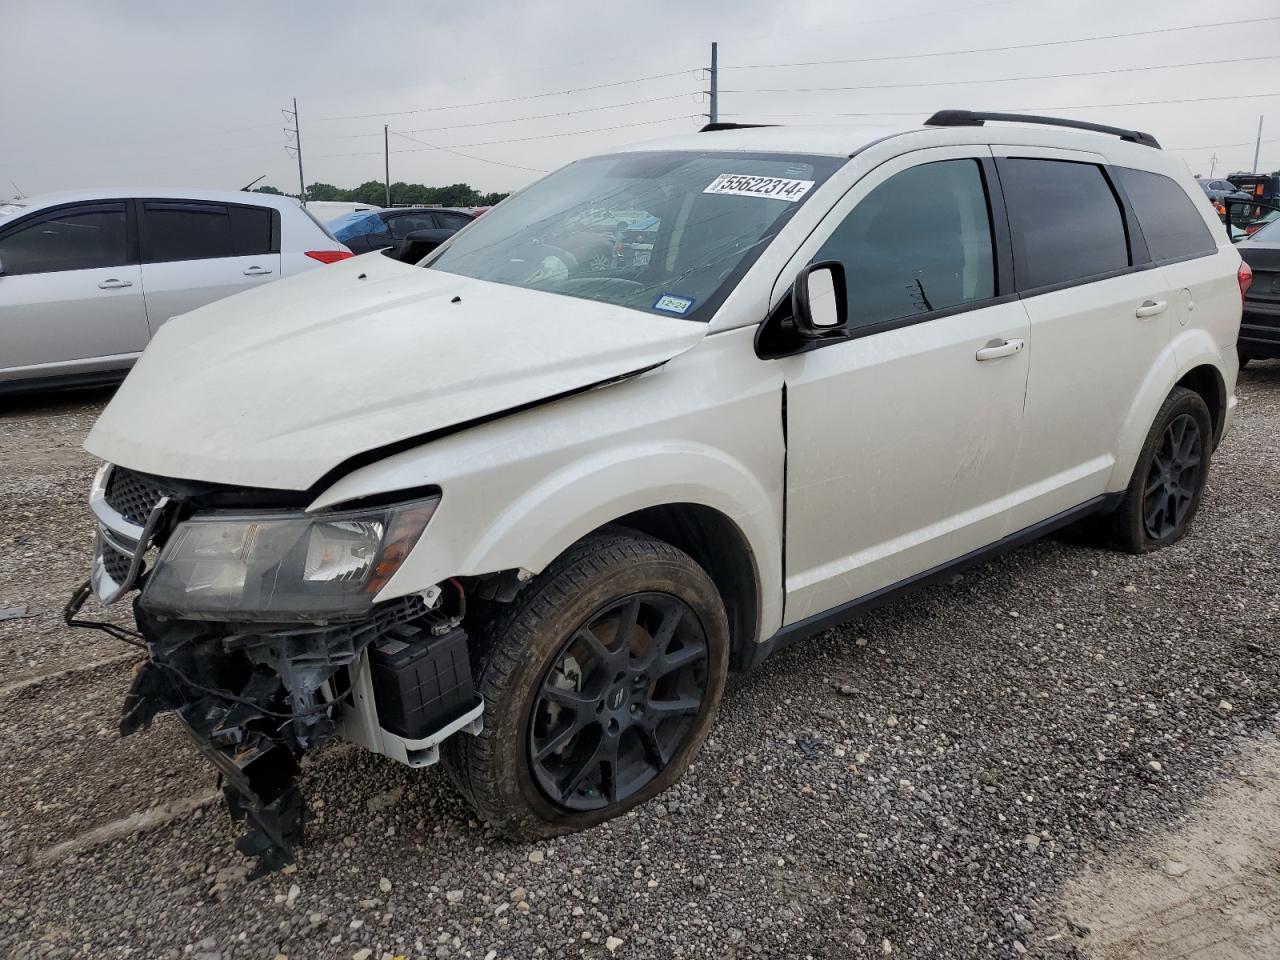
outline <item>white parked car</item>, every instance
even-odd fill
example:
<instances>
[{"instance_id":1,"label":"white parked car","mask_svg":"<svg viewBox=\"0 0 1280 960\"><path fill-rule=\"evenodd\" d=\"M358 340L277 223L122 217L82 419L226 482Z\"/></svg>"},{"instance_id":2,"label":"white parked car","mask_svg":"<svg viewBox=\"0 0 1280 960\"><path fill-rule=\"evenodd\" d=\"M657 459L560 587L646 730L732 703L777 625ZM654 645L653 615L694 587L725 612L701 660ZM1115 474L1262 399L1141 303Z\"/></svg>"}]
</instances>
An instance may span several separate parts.
<instances>
[{"instance_id":1,"label":"white parked car","mask_svg":"<svg viewBox=\"0 0 1280 960\"><path fill-rule=\"evenodd\" d=\"M278 864L301 835L304 804L296 780L300 755L334 733L414 767L444 758L459 788L494 827L516 838L552 835L597 824L657 795L682 774L712 726L728 673L907 590L1078 520L1124 550L1140 553L1176 543L1195 518L1212 454L1233 420L1243 276L1239 257L1187 169L1145 134L1047 119L948 111L913 129L709 129L576 162L509 198L416 265L370 256L197 311L164 327L92 430L85 448L105 461L90 498L100 531L91 587L108 604L130 594L148 654L125 707L125 734L174 709L226 780L232 812L250 825L241 848ZM588 265L572 252L600 210L638 211L652 218L647 255Z\"/></svg>"},{"instance_id":2,"label":"white parked car","mask_svg":"<svg viewBox=\"0 0 1280 960\"><path fill-rule=\"evenodd\" d=\"M252 193L197 190L146 189L85 191L44 195L0 204L0 392L118 381L133 364L158 327L172 317L250 288L352 255L291 198Z\"/></svg>"}]
</instances>

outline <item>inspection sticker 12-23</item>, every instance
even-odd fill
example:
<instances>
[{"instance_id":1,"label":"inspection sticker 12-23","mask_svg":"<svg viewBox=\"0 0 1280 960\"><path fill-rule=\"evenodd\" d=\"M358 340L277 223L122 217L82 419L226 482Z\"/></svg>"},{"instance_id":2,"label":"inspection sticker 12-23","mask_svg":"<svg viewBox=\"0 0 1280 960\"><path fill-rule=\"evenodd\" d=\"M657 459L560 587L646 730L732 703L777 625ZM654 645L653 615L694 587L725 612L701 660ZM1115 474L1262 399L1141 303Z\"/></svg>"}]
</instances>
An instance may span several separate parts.
<instances>
[{"instance_id":1,"label":"inspection sticker 12-23","mask_svg":"<svg viewBox=\"0 0 1280 960\"><path fill-rule=\"evenodd\" d=\"M720 174L703 192L707 194L714 194L772 198L794 202L800 200L816 181L738 174Z\"/></svg>"}]
</instances>

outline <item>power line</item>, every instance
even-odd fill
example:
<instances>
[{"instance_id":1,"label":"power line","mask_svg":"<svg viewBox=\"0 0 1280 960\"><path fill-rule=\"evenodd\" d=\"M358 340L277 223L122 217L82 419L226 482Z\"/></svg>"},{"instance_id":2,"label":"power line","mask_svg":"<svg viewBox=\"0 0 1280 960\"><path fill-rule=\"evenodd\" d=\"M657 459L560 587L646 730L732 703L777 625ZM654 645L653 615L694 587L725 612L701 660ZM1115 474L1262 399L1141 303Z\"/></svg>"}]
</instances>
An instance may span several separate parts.
<instances>
[{"instance_id":1,"label":"power line","mask_svg":"<svg viewBox=\"0 0 1280 960\"><path fill-rule=\"evenodd\" d=\"M445 145L431 144L395 131L390 131L394 135L420 143L429 149L451 152L459 148L517 143L582 135L671 122L689 119L688 115L677 116L615 125L524 137ZM381 155L380 150L318 156L314 159L329 159L343 157ZM534 168L520 167L520 169L531 169L537 172L548 172ZM475 157L468 157L483 162L497 163ZM412 149L391 152L421 152ZM517 166L509 164L500 165Z\"/></svg>"},{"instance_id":2,"label":"power line","mask_svg":"<svg viewBox=\"0 0 1280 960\"><path fill-rule=\"evenodd\" d=\"M601 132L665 123L688 119L689 115L678 115L658 119L626 123L602 127L581 129L570 131L522 137L457 144L450 146L465 147L471 147L524 142Z\"/></svg>"},{"instance_id":3,"label":"power line","mask_svg":"<svg viewBox=\"0 0 1280 960\"><path fill-rule=\"evenodd\" d=\"M944 87L966 85L1088 77L1147 71L1262 61L1280 59L1280 54L1190 62L1184 63L1116 68L1112 69L1041 75L1030 75L996 78L858 85L831 87L767 88L736 89L721 91L728 93L787 93L838 92L883 89Z\"/></svg>"},{"instance_id":4,"label":"power line","mask_svg":"<svg viewBox=\"0 0 1280 960\"><path fill-rule=\"evenodd\" d=\"M451 148L428 143L416 138L394 131L390 131L397 136L409 141L420 144L429 149L443 151L467 159L499 166L531 172L544 173L549 172L541 168L536 168L478 157L460 152ZM412 150L408 151L395 151L398 152L419 152Z\"/></svg>"},{"instance_id":5,"label":"power line","mask_svg":"<svg viewBox=\"0 0 1280 960\"><path fill-rule=\"evenodd\" d=\"M1006 108L1011 111L1035 111L1068 110L1194 103L1253 99L1280 96L1280 91L1267 93L1141 101L1043 106L1019 106ZM722 117L787 118L854 117L885 117L918 116L930 110L920 110L885 112L839 112L835 111L819 113L743 113L721 114Z\"/></svg>"},{"instance_id":6,"label":"power line","mask_svg":"<svg viewBox=\"0 0 1280 960\"><path fill-rule=\"evenodd\" d=\"M930 58L1048 47L1116 39L1120 39L1222 27L1275 21L1280 20L1280 16L1275 16L1175 27L1162 28L1124 33L981 48L886 56L796 62L750 64L726 66L721 69L762 69L842 64L853 64Z\"/></svg>"},{"instance_id":7,"label":"power line","mask_svg":"<svg viewBox=\"0 0 1280 960\"><path fill-rule=\"evenodd\" d=\"M410 133L428 133L545 119L569 116L585 113L597 112L659 102L663 102L697 96L690 92L661 97L649 98L605 105L596 107L580 108L572 110L494 120L482 121L429 128L417 128L404 131ZM311 140L332 140L357 139L378 136L377 132L367 133L310 137Z\"/></svg>"},{"instance_id":8,"label":"power line","mask_svg":"<svg viewBox=\"0 0 1280 960\"><path fill-rule=\"evenodd\" d=\"M333 121L404 115L493 105L537 99L608 88L678 76L690 75L700 68L688 69L605 83L513 97L467 103L432 106L407 110L351 115L323 117L316 118L311 122Z\"/></svg>"},{"instance_id":9,"label":"power line","mask_svg":"<svg viewBox=\"0 0 1280 960\"><path fill-rule=\"evenodd\" d=\"M1195 146L1177 147L1162 147L1167 151L1188 151L1205 150L1229 147L1250 146L1256 144L1255 140L1241 142L1209 144ZM1261 143L1269 143L1280 142L1280 138L1273 138L1269 139L1263 139Z\"/></svg>"}]
</instances>

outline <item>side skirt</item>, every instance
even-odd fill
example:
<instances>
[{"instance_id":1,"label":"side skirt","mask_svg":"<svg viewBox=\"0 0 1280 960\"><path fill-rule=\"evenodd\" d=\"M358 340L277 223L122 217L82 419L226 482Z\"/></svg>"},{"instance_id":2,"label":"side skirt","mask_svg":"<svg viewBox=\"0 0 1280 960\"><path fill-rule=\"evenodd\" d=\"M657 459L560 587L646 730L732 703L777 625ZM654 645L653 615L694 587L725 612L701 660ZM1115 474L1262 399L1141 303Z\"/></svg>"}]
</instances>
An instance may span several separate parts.
<instances>
[{"instance_id":1,"label":"side skirt","mask_svg":"<svg viewBox=\"0 0 1280 960\"><path fill-rule=\"evenodd\" d=\"M770 655L792 644L838 625L860 614L874 609L1011 550L1024 545L1091 515L1109 512L1117 507L1123 497L1123 492L1099 496L1007 536L998 541L874 592L783 627L768 639L760 643L743 658L743 670L753 669Z\"/></svg>"}]
</instances>

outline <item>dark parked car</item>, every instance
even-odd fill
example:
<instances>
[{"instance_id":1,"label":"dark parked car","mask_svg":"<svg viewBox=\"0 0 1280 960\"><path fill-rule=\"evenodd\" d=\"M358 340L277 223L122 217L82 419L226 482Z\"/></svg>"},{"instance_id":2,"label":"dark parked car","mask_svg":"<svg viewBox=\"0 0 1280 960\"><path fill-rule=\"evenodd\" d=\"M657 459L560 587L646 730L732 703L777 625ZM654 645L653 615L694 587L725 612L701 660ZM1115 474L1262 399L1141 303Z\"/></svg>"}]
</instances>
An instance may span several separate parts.
<instances>
[{"instance_id":1,"label":"dark parked car","mask_svg":"<svg viewBox=\"0 0 1280 960\"><path fill-rule=\"evenodd\" d=\"M1280 221L1273 220L1246 239L1239 242L1237 248L1242 258L1252 270L1252 281L1245 293L1242 322L1238 343L1238 350L1242 366L1252 359L1280 358Z\"/></svg>"},{"instance_id":2,"label":"dark parked car","mask_svg":"<svg viewBox=\"0 0 1280 960\"><path fill-rule=\"evenodd\" d=\"M437 207L421 208L407 207L354 212L334 219L326 225L329 231L356 254L391 248L398 250L409 234L426 230L456 232L476 218L474 214L458 209Z\"/></svg>"},{"instance_id":3,"label":"dark parked car","mask_svg":"<svg viewBox=\"0 0 1280 960\"><path fill-rule=\"evenodd\" d=\"M1222 179L1199 178L1197 182L1212 202L1219 203L1226 199L1244 200L1249 198L1249 194L1243 191L1228 180Z\"/></svg>"},{"instance_id":4,"label":"dark parked car","mask_svg":"<svg viewBox=\"0 0 1280 960\"><path fill-rule=\"evenodd\" d=\"M1249 198L1269 203L1280 203L1280 175L1273 173L1264 175L1250 174L1234 174L1229 178L1232 185Z\"/></svg>"}]
</instances>

